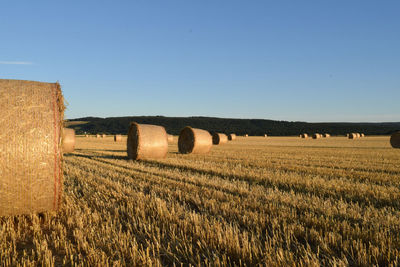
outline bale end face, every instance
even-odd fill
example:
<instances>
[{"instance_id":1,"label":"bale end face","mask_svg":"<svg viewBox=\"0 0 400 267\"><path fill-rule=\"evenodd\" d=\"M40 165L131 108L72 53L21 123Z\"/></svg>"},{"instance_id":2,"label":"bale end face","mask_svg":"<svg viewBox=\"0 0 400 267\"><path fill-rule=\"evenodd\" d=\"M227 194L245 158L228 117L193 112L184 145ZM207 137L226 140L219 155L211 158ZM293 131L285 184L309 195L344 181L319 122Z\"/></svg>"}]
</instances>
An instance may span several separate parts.
<instances>
[{"instance_id":1,"label":"bale end face","mask_svg":"<svg viewBox=\"0 0 400 267\"><path fill-rule=\"evenodd\" d=\"M135 123L137 122L132 122L128 132L127 149L128 158L136 160L144 159L165 158L168 148L167 134L164 127L155 125L141 124Z\"/></svg>"},{"instance_id":2,"label":"bale end face","mask_svg":"<svg viewBox=\"0 0 400 267\"><path fill-rule=\"evenodd\" d=\"M213 144L216 145L227 143L228 139L228 138L225 134L221 133L214 133L212 137Z\"/></svg>"},{"instance_id":3,"label":"bale end face","mask_svg":"<svg viewBox=\"0 0 400 267\"><path fill-rule=\"evenodd\" d=\"M235 140L236 138L236 134L235 134L232 133L228 135L228 140L231 141Z\"/></svg>"},{"instance_id":4,"label":"bale end face","mask_svg":"<svg viewBox=\"0 0 400 267\"><path fill-rule=\"evenodd\" d=\"M392 134L390 139L390 143L393 148L400 148L400 131Z\"/></svg>"},{"instance_id":5,"label":"bale end face","mask_svg":"<svg viewBox=\"0 0 400 267\"><path fill-rule=\"evenodd\" d=\"M187 126L181 130L178 141L179 152L183 154L187 154L191 153L196 154L208 153L212 146L212 137L209 132L201 129L197 129Z\"/></svg>"}]
</instances>

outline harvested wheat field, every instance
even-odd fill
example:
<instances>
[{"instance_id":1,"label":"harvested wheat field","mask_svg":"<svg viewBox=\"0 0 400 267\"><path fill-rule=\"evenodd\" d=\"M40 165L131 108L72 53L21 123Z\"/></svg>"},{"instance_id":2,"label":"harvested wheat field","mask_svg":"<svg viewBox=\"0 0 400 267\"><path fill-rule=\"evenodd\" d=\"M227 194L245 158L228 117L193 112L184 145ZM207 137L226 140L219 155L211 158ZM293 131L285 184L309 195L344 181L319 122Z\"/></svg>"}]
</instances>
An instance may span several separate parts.
<instances>
[{"instance_id":1,"label":"harvested wheat field","mask_svg":"<svg viewBox=\"0 0 400 267\"><path fill-rule=\"evenodd\" d=\"M64 156L64 196L58 216L35 216L0 217L0 262L4 265L39 265L118 266L205 265L282 266L305 265L340 266L345 265L368 266L374 265L397 266L400 262L400 150L391 148L388 137L367 137L355 142L344 137L333 137L316 141L294 137L249 137L215 147L207 154L178 154L177 140L170 144L166 159L127 161L126 135L121 142L114 142L112 138L100 139L77 136L75 152Z\"/></svg>"}]
</instances>

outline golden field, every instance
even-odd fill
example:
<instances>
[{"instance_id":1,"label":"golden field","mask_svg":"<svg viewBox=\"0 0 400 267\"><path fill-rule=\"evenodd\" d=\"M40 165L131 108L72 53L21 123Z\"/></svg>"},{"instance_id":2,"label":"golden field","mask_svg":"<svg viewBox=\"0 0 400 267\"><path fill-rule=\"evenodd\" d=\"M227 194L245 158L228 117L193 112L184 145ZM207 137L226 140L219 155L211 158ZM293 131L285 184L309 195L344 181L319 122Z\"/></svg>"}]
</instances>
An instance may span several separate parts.
<instances>
[{"instance_id":1,"label":"golden field","mask_svg":"<svg viewBox=\"0 0 400 267\"><path fill-rule=\"evenodd\" d=\"M59 266L161 266L182 265L223 266L227 265L248 266L343 266L400 265L400 150L390 148L389 137L369 137L353 140L341 136L314 140L295 137L259 137L239 138L227 144L213 147L211 153L204 155L183 155L177 153L177 136L169 148L168 158L148 161L128 161L126 157L126 137L116 144L111 136L103 139L77 137L76 152L64 156L64 196L62 208L57 215L0 217L0 266Z\"/></svg>"}]
</instances>

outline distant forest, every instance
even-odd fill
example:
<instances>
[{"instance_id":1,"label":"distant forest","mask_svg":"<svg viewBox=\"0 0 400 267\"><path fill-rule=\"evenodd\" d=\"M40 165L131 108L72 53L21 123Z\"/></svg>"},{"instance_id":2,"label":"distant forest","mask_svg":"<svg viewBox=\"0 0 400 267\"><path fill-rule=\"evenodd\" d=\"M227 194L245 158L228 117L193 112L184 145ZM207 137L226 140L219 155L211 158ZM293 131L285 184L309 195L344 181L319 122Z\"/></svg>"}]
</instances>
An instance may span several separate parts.
<instances>
[{"instance_id":1,"label":"distant forest","mask_svg":"<svg viewBox=\"0 0 400 267\"><path fill-rule=\"evenodd\" d=\"M103 118L91 117L79 118L66 121L66 126L75 129L77 134L94 134L98 133L111 134L127 134L130 122L159 125L164 126L169 134L178 135L181 129L186 126L208 130L210 132L235 133L238 135L248 134L251 136L258 136L266 134L273 136L283 136L298 135L302 133L306 133L310 134L317 133L328 133L332 135L345 135L346 133L353 132L365 133L367 135L388 135L400 130L400 122L382 123L315 123L299 122L281 121L258 119L237 119L204 117L175 117L153 116L133 116L129 117L115 117Z\"/></svg>"}]
</instances>

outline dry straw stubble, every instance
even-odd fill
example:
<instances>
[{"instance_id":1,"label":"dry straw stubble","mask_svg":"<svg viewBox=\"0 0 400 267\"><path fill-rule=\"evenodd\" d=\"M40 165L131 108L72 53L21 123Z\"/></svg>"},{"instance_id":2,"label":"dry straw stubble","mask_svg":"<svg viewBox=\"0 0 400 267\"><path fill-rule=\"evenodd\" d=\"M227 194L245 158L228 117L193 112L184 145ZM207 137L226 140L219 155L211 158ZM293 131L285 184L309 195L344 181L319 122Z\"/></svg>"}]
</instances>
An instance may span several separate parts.
<instances>
[{"instance_id":1,"label":"dry straw stubble","mask_svg":"<svg viewBox=\"0 0 400 267\"><path fill-rule=\"evenodd\" d=\"M200 129L193 128L188 126L181 130L178 141L179 152L185 154L191 153L196 154L208 153L212 146L212 137L208 131Z\"/></svg>"},{"instance_id":2,"label":"dry straw stubble","mask_svg":"<svg viewBox=\"0 0 400 267\"><path fill-rule=\"evenodd\" d=\"M22 214L58 210L61 201L63 180L62 155L61 137L62 133L64 109L63 98L59 83L46 83L29 81L9 80L0 80L0 193L0 216Z\"/></svg>"},{"instance_id":3,"label":"dry straw stubble","mask_svg":"<svg viewBox=\"0 0 400 267\"><path fill-rule=\"evenodd\" d=\"M228 136L223 133L214 133L212 136L212 140L214 145L218 145L227 143L228 141Z\"/></svg>"},{"instance_id":4,"label":"dry straw stubble","mask_svg":"<svg viewBox=\"0 0 400 267\"><path fill-rule=\"evenodd\" d=\"M168 149L168 145L167 134L165 128L161 126L145 124L139 124L135 122L132 122L129 129L128 136L127 144L127 148L128 158L136 160L142 159L163 158L166 156Z\"/></svg>"}]
</instances>

